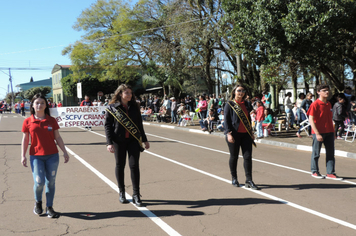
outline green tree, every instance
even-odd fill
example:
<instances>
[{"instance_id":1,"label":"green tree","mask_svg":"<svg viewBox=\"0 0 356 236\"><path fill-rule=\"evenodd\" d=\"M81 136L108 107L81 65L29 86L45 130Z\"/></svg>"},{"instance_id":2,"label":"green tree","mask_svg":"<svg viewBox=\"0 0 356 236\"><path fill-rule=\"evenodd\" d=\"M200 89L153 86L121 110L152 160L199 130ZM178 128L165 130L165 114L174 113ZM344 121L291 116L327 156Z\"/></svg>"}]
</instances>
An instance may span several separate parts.
<instances>
[{"instance_id":1,"label":"green tree","mask_svg":"<svg viewBox=\"0 0 356 236\"><path fill-rule=\"evenodd\" d=\"M33 95L39 94L43 94L41 95L45 96L51 92L52 88L48 86L42 86L40 87L34 87L29 89L25 91L23 95L24 97L25 98L30 100L35 96Z\"/></svg>"},{"instance_id":2,"label":"green tree","mask_svg":"<svg viewBox=\"0 0 356 236\"><path fill-rule=\"evenodd\" d=\"M334 62L340 64L347 64L351 66L355 61L356 57L353 57L355 52L355 29L356 5L355 1L349 0L337 0L333 1L321 0L283 1L275 0L271 1L255 0L241 0L235 1L223 0L223 7L226 12L225 21L233 24L233 29L229 35L234 45L241 50L242 54L259 62L259 65L274 63L289 63L293 67L297 64L305 67L310 66L322 72L339 90L343 90L343 78L340 78L335 71L335 67L331 66Z\"/></svg>"}]
</instances>

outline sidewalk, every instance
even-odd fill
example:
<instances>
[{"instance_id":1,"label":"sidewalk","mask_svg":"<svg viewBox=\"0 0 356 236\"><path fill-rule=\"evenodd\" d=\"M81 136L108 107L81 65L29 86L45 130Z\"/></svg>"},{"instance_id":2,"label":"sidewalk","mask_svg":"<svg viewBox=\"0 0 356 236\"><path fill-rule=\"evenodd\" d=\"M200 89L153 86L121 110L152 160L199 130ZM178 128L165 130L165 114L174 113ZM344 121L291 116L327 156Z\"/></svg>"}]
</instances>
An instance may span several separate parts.
<instances>
[{"instance_id":1,"label":"sidewalk","mask_svg":"<svg viewBox=\"0 0 356 236\"><path fill-rule=\"evenodd\" d=\"M279 132L277 130L277 135L272 136L270 135L269 137L257 140L256 143L260 143L270 145L284 147L301 150L312 152L312 139L307 137L305 132L301 133L302 138L298 138L296 135L297 130L293 129L288 132L287 133L285 129ZM201 131L200 124L196 121L194 122L194 126L179 127L175 124L165 123L152 122L144 121L144 125L157 126L170 129L176 129L190 132L199 133L207 135L214 135L224 137L223 132L214 132L210 133ZM335 140L335 156L337 156L356 159L356 142L346 142L343 140ZM325 149L323 147L320 153L325 153Z\"/></svg>"}]
</instances>

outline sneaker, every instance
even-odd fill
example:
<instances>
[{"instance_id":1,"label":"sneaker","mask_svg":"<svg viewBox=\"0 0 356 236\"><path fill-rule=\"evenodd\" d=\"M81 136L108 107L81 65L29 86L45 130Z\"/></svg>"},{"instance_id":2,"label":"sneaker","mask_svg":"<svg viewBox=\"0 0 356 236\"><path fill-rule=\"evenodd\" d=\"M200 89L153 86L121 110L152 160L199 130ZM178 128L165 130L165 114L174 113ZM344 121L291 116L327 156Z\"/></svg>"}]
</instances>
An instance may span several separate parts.
<instances>
[{"instance_id":1,"label":"sneaker","mask_svg":"<svg viewBox=\"0 0 356 236\"><path fill-rule=\"evenodd\" d=\"M55 212L53 208L54 207L47 207L46 209L46 213L49 219L50 218L57 218L59 217L59 213Z\"/></svg>"},{"instance_id":2,"label":"sneaker","mask_svg":"<svg viewBox=\"0 0 356 236\"><path fill-rule=\"evenodd\" d=\"M334 173L335 174L327 174L326 177L328 179L339 180L343 180L343 178L339 177Z\"/></svg>"},{"instance_id":3,"label":"sneaker","mask_svg":"<svg viewBox=\"0 0 356 236\"><path fill-rule=\"evenodd\" d=\"M311 176L315 178L322 179L326 177L322 175L318 172L314 172Z\"/></svg>"},{"instance_id":4,"label":"sneaker","mask_svg":"<svg viewBox=\"0 0 356 236\"><path fill-rule=\"evenodd\" d=\"M34 211L33 209L34 214L39 215L41 215L43 213L42 202L43 201L38 201L40 202L36 202L35 204Z\"/></svg>"},{"instance_id":5,"label":"sneaker","mask_svg":"<svg viewBox=\"0 0 356 236\"><path fill-rule=\"evenodd\" d=\"M300 133L297 132L296 135L298 138L302 138L300 134Z\"/></svg>"},{"instance_id":6,"label":"sneaker","mask_svg":"<svg viewBox=\"0 0 356 236\"><path fill-rule=\"evenodd\" d=\"M343 140L343 138L339 136L336 138L339 140Z\"/></svg>"}]
</instances>

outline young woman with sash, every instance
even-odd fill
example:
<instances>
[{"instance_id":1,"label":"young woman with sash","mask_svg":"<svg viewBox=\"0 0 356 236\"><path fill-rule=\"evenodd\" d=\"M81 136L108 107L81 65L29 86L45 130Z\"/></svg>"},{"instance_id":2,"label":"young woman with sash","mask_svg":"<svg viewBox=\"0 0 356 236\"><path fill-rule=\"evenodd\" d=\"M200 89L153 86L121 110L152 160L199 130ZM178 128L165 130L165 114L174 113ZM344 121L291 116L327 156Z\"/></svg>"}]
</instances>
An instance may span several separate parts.
<instances>
[{"instance_id":1,"label":"young woman with sash","mask_svg":"<svg viewBox=\"0 0 356 236\"><path fill-rule=\"evenodd\" d=\"M105 130L107 142L107 150L115 155L116 165L115 172L120 192L119 202L124 203L128 203L128 202L125 196L124 173L124 169L126 164L126 154L128 153L129 164L131 172L131 178L133 189L133 202L139 207L143 206L140 197L140 189L139 191L140 176L139 163L140 151L143 151L142 142L144 143L146 150L150 146L144 131L143 127L141 114L135 97L130 86L122 83L116 90L114 96L106 110L105 125Z\"/></svg>"},{"instance_id":2,"label":"young woman with sash","mask_svg":"<svg viewBox=\"0 0 356 236\"><path fill-rule=\"evenodd\" d=\"M237 177L237 165L240 146L241 148L244 161L244 165L245 173L246 178L245 187L255 190L259 189L252 180L252 145L255 145L253 133L252 133L250 113L252 109L251 104L245 101L246 95L246 88L242 85L237 84L234 88L232 92L230 100L225 104L224 111L224 121L226 140L229 149L230 155L229 164L230 170L232 177L232 185L238 187L240 186Z\"/></svg>"}]
</instances>

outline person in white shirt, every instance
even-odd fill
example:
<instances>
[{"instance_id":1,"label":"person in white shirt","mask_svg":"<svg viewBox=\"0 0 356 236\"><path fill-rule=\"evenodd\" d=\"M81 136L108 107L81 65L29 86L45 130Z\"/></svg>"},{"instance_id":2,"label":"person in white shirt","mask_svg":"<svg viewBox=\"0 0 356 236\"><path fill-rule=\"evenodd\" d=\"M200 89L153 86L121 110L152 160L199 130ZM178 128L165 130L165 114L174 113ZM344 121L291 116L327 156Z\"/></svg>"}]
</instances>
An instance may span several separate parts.
<instances>
[{"instance_id":1,"label":"person in white shirt","mask_svg":"<svg viewBox=\"0 0 356 236\"><path fill-rule=\"evenodd\" d=\"M288 116L289 113L290 121L290 128L294 129L293 128L294 122L295 119L294 114L292 110L293 108L293 104L291 100L292 93L290 92L289 91L286 95L286 97L284 101L286 115Z\"/></svg>"}]
</instances>

